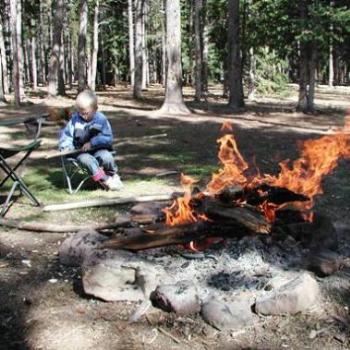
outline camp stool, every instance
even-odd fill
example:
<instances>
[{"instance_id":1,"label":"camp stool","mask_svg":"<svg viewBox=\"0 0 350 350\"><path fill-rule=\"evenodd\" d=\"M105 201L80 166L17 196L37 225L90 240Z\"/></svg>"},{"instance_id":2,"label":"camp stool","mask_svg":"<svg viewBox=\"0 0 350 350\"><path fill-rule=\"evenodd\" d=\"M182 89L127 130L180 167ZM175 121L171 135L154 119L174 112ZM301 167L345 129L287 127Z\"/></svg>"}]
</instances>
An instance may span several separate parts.
<instances>
[{"instance_id":1,"label":"camp stool","mask_svg":"<svg viewBox=\"0 0 350 350\"><path fill-rule=\"evenodd\" d=\"M70 194L75 194L79 191L86 181L92 177L87 170L83 167L80 164L76 158L69 156L61 156L61 161L63 173L64 180L67 186L67 189ZM77 177L81 177L79 183L74 187L74 179L79 178ZM116 151L111 151L111 153L114 157L116 155Z\"/></svg>"}]
</instances>

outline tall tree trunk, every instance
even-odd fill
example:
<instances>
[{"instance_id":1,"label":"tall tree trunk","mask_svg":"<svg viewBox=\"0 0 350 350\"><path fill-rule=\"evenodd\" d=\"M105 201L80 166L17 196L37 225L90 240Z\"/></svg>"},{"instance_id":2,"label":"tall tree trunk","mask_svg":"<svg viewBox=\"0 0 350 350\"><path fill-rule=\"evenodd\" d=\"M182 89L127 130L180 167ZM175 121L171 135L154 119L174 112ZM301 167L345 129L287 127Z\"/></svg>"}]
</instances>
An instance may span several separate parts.
<instances>
[{"instance_id":1,"label":"tall tree trunk","mask_svg":"<svg viewBox=\"0 0 350 350\"><path fill-rule=\"evenodd\" d=\"M142 62L143 60L142 67L142 89L146 89L149 83L149 75L148 77L149 71L148 62L147 41L147 21L148 1L144 0L143 8L142 21Z\"/></svg>"},{"instance_id":2,"label":"tall tree trunk","mask_svg":"<svg viewBox=\"0 0 350 350\"><path fill-rule=\"evenodd\" d=\"M12 64L13 64L12 60L13 56L12 39L11 30L11 11L10 0L5 0L4 3L4 15L3 19L4 31L4 40L6 56L7 66L7 73L8 91L5 91L5 93L9 93L13 91L13 85L12 87L13 81L13 68Z\"/></svg>"},{"instance_id":3,"label":"tall tree trunk","mask_svg":"<svg viewBox=\"0 0 350 350\"><path fill-rule=\"evenodd\" d=\"M36 20L32 19L31 24L31 34L30 43L31 63L31 68L32 86L33 90L37 90L37 71L36 46L36 38L35 25L35 21Z\"/></svg>"},{"instance_id":4,"label":"tall tree trunk","mask_svg":"<svg viewBox=\"0 0 350 350\"><path fill-rule=\"evenodd\" d=\"M239 26L239 0L229 0L228 5L228 55L229 59L228 66L229 88L230 95L229 96L229 107L236 110L244 106L243 85L242 81L241 56L240 49Z\"/></svg>"},{"instance_id":5,"label":"tall tree trunk","mask_svg":"<svg viewBox=\"0 0 350 350\"><path fill-rule=\"evenodd\" d=\"M195 63L196 61L195 70L195 100L200 101L202 97L203 87L202 77L203 67L203 31L202 33L203 25L202 21L203 19L203 0L195 0L194 18L195 46Z\"/></svg>"},{"instance_id":6,"label":"tall tree trunk","mask_svg":"<svg viewBox=\"0 0 350 350\"><path fill-rule=\"evenodd\" d=\"M31 79L30 64L30 60L29 56L30 56L29 50L30 46L30 42L27 38L24 42L23 49L22 47L23 52L24 62L24 82L27 83L31 84L32 80Z\"/></svg>"},{"instance_id":7,"label":"tall tree trunk","mask_svg":"<svg viewBox=\"0 0 350 350\"><path fill-rule=\"evenodd\" d=\"M101 77L101 83L103 87L105 86L106 82L106 70L105 53L104 42L104 38L102 30L101 29L100 38L101 38L100 41L101 61L101 73L100 71Z\"/></svg>"},{"instance_id":8,"label":"tall tree trunk","mask_svg":"<svg viewBox=\"0 0 350 350\"><path fill-rule=\"evenodd\" d=\"M62 47L62 39L63 19L64 13L63 9L64 5L64 0L57 0L56 3L54 21L54 28L52 44L52 50L49 64L48 85L48 94L51 96L57 96L59 92L60 66L60 58Z\"/></svg>"},{"instance_id":9,"label":"tall tree trunk","mask_svg":"<svg viewBox=\"0 0 350 350\"><path fill-rule=\"evenodd\" d=\"M3 80L3 75L2 62L0 59L0 105L5 102L6 102L6 100L4 95Z\"/></svg>"},{"instance_id":10,"label":"tall tree trunk","mask_svg":"<svg viewBox=\"0 0 350 350\"><path fill-rule=\"evenodd\" d=\"M330 87L332 87L334 82L334 71L333 52L333 39L334 38L330 37L329 48L329 79L328 83ZM330 33L332 36L333 32L333 23L331 23L330 26ZM333 7L334 5L334 0L330 0L330 6Z\"/></svg>"},{"instance_id":11,"label":"tall tree trunk","mask_svg":"<svg viewBox=\"0 0 350 350\"><path fill-rule=\"evenodd\" d=\"M68 41L69 53L68 72L69 76L68 80L70 89L73 87L74 75L74 59L72 43L72 37L71 32L68 37L69 43Z\"/></svg>"},{"instance_id":12,"label":"tall tree trunk","mask_svg":"<svg viewBox=\"0 0 350 350\"><path fill-rule=\"evenodd\" d=\"M166 84L166 73L167 69L166 50L166 29L165 16L161 19L162 27L162 84L165 88ZM167 0L163 0L162 3L164 14L165 12L165 1Z\"/></svg>"},{"instance_id":13,"label":"tall tree trunk","mask_svg":"<svg viewBox=\"0 0 350 350\"><path fill-rule=\"evenodd\" d=\"M19 26L18 25L18 16L17 12L18 10L18 6L17 2L21 0L10 0L10 12L11 32L12 44L13 52L12 50L13 58L13 65L12 72L13 86L15 101L16 106L19 106L21 102L20 85L21 75L20 66L21 54L20 56L21 49L19 45L19 37L21 33L18 33Z\"/></svg>"},{"instance_id":14,"label":"tall tree trunk","mask_svg":"<svg viewBox=\"0 0 350 350\"><path fill-rule=\"evenodd\" d=\"M3 93L9 93L9 86L8 75L7 64L6 53L4 35L4 28L2 24L3 22L1 16L0 17L0 53L1 63L0 63L2 68L0 72L1 73L2 71L2 81Z\"/></svg>"},{"instance_id":15,"label":"tall tree trunk","mask_svg":"<svg viewBox=\"0 0 350 350\"><path fill-rule=\"evenodd\" d=\"M64 65L65 57L65 51L64 44L63 31L62 33L60 43L59 57L59 61L58 80L58 94L62 96L66 95L65 94L65 69Z\"/></svg>"},{"instance_id":16,"label":"tall tree trunk","mask_svg":"<svg viewBox=\"0 0 350 350\"><path fill-rule=\"evenodd\" d=\"M165 99L160 111L162 113L167 113L186 114L190 113L184 102L182 92L182 76L181 53L181 23L180 0L166 0L166 40L167 62L167 78L165 92Z\"/></svg>"},{"instance_id":17,"label":"tall tree trunk","mask_svg":"<svg viewBox=\"0 0 350 350\"><path fill-rule=\"evenodd\" d=\"M24 47L22 37L22 2L21 0L17 0L17 22L16 20L17 28L17 41L19 49L18 55L19 59L19 71L20 87L20 91L21 101L24 101L26 97L25 95L24 88L24 57Z\"/></svg>"},{"instance_id":18,"label":"tall tree trunk","mask_svg":"<svg viewBox=\"0 0 350 350\"><path fill-rule=\"evenodd\" d=\"M98 30L99 22L98 24L99 18L99 0L96 0L94 11L94 15L93 34L93 41L91 65L91 75L90 88L95 91L96 83L97 61L98 49Z\"/></svg>"},{"instance_id":19,"label":"tall tree trunk","mask_svg":"<svg viewBox=\"0 0 350 350\"><path fill-rule=\"evenodd\" d=\"M134 98L138 99L142 97L142 92L143 70L143 41L142 36L143 32L142 27L144 7L144 0L135 0L135 59L135 79L133 92Z\"/></svg>"},{"instance_id":20,"label":"tall tree trunk","mask_svg":"<svg viewBox=\"0 0 350 350\"><path fill-rule=\"evenodd\" d=\"M87 0L80 0L80 23L79 27L78 50L78 90L81 91L85 89L87 81L86 72L86 36L87 32L88 12L88 5Z\"/></svg>"},{"instance_id":21,"label":"tall tree trunk","mask_svg":"<svg viewBox=\"0 0 350 350\"><path fill-rule=\"evenodd\" d=\"M2 105L6 101L4 93L4 83L3 85L4 77L3 61L4 60L0 59L0 105ZM0 48L0 57L1 59L4 54L4 51L1 50L1 46ZM1 28L0 28L1 30L3 29ZM0 19L1 21L1 17Z\"/></svg>"},{"instance_id":22,"label":"tall tree trunk","mask_svg":"<svg viewBox=\"0 0 350 350\"><path fill-rule=\"evenodd\" d=\"M254 100L255 96L256 88L256 83L255 79L256 73L256 61L253 47L251 47L249 51L249 70L248 89L248 97L247 95L248 100Z\"/></svg>"},{"instance_id":23,"label":"tall tree trunk","mask_svg":"<svg viewBox=\"0 0 350 350\"><path fill-rule=\"evenodd\" d=\"M40 11L39 18L40 21L39 26L39 33L38 52L39 50L38 57L39 57L38 62L38 68L39 66L38 73L38 80L41 84L45 84L46 82L45 51L45 47L44 43L45 39L45 34L43 16L43 4L42 0L40 0L39 13Z\"/></svg>"},{"instance_id":24,"label":"tall tree trunk","mask_svg":"<svg viewBox=\"0 0 350 350\"><path fill-rule=\"evenodd\" d=\"M129 38L129 72L131 85L132 87L134 86L135 76L135 59L134 54L135 50L134 45L134 30L133 9L133 0L128 0L128 18Z\"/></svg>"},{"instance_id":25,"label":"tall tree trunk","mask_svg":"<svg viewBox=\"0 0 350 350\"><path fill-rule=\"evenodd\" d=\"M317 62L317 56L315 42L309 41L307 42L302 42L300 45L299 70L299 93L297 109L305 113L310 113L314 112L314 102L315 80L315 74ZM299 5L300 14L300 18L304 23L308 18L308 5L307 0L302 0Z\"/></svg>"},{"instance_id":26,"label":"tall tree trunk","mask_svg":"<svg viewBox=\"0 0 350 350\"><path fill-rule=\"evenodd\" d=\"M87 37L86 46L86 51L87 55L86 56L86 64L87 78L87 82L88 88L91 88L90 84L91 82L91 73L92 55L91 38Z\"/></svg>"},{"instance_id":27,"label":"tall tree trunk","mask_svg":"<svg viewBox=\"0 0 350 350\"><path fill-rule=\"evenodd\" d=\"M207 19L207 0L203 0L203 10L202 21L203 43L203 49L202 70L202 83L203 93L206 94L208 93L208 65L209 43L209 37Z\"/></svg>"}]
</instances>

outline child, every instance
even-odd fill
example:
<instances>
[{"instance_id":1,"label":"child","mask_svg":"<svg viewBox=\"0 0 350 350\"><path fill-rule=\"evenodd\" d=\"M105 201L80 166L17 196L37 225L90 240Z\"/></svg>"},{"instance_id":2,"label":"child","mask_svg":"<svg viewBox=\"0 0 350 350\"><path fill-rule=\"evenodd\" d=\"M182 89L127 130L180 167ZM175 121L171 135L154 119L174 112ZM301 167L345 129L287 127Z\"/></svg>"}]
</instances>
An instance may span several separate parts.
<instances>
[{"instance_id":1,"label":"child","mask_svg":"<svg viewBox=\"0 0 350 350\"><path fill-rule=\"evenodd\" d=\"M84 151L76 157L80 164L90 172L94 181L98 182L105 188L112 190L119 190L124 186L117 173L117 168L113 157L110 151L112 150L113 136L111 127L106 117L103 113L97 111L97 96L91 90L86 90L78 94L76 101L77 112L73 113L69 121L60 134L59 147L61 151L66 150L81 149Z\"/></svg>"}]
</instances>

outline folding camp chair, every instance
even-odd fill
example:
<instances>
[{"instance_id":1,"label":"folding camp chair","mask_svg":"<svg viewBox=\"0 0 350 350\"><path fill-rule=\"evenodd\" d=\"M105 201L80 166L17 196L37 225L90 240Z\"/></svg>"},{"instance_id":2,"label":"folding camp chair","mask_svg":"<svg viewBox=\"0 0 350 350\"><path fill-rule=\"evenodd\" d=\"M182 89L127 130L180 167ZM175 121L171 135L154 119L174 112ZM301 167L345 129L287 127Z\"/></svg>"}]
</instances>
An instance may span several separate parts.
<instances>
[{"instance_id":1,"label":"folding camp chair","mask_svg":"<svg viewBox=\"0 0 350 350\"><path fill-rule=\"evenodd\" d=\"M83 167L81 165L76 158L69 156L61 156L61 161L63 172L64 180L68 188L68 192L71 194L74 194L78 192L87 180L88 180L92 177L87 170ZM79 178L79 181L77 185L74 185L74 180ZM117 153L113 150L110 154L114 155Z\"/></svg>"},{"instance_id":2,"label":"folding camp chair","mask_svg":"<svg viewBox=\"0 0 350 350\"><path fill-rule=\"evenodd\" d=\"M0 145L0 167L3 171L5 175L4 179L1 180L0 184L0 188L4 186L7 181L11 179L13 182L12 186L0 211L0 216L4 216L8 210L15 191L18 188L22 194L28 197L33 204L37 206L41 206L39 202L26 185L17 172L18 168L22 165L32 152L40 147L41 141L37 139L39 137L44 116L39 117L6 120L0 121L0 126L11 126L24 123L27 133L32 139L30 142L23 146ZM22 157L14 166L9 164L8 159L20 153L24 153Z\"/></svg>"}]
</instances>

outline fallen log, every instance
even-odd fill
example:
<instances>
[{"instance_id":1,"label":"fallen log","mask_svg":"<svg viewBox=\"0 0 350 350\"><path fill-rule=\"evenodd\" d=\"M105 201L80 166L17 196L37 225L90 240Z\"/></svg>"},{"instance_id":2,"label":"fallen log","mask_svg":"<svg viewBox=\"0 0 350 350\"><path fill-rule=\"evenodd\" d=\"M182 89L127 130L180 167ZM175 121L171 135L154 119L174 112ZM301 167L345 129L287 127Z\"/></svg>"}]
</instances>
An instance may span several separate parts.
<instances>
[{"instance_id":1,"label":"fallen log","mask_svg":"<svg viewBox=\"0 0 350 350\"><path fill-rule=\"evenodd\" d=\"M156 195L139 196L122 198L121 197L115 198L105 198L75 202L55 204L48 205L44 206L42 210L46 212L49 211L53 211L68 210L80 208L107 206L122 204L136 203L158 201L165 201L169 200L173 198L173 194L160 194Z\"/></svg>"},{"instance_id":2,"label":"fallen log","mask_svg":"<svg viewBox=\"0 0 350 350\"><path fill-rule=\"evenodd\" d=\"M90 225L86 226L80 225L63 225L59 224L37 223L33 223L14 220L0 219L0 226L17 229L20 230L38 232L64 233L76 232L80 231L89 230L94 230L99 231L110 230L130 226L131 222L130 218L125 218L120 219L113 223L107 223L95 225Z\"/></svg>"}]
</instances>

